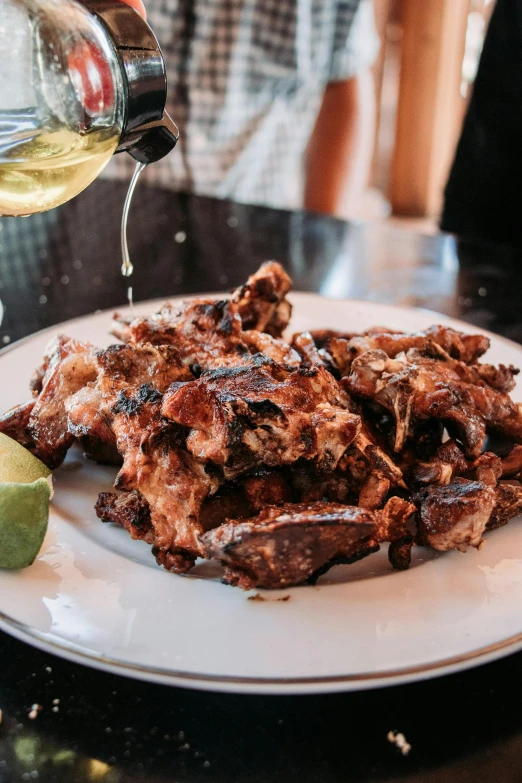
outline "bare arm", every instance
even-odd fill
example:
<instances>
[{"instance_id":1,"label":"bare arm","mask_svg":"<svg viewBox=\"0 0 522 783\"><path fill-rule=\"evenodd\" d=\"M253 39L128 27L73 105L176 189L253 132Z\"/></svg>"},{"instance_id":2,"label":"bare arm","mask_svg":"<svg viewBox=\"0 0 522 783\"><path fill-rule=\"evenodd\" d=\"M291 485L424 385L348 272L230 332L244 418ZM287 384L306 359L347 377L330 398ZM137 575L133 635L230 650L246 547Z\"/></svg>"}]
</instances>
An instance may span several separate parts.
<instances>
[{"instance_id":1,"label":"bare arm","mask_svg":"<svg viewBox=\"0 0 522 783\"><path fill-rule=\"evenodd\" d=\"M362 193L367 185L374 145L375 97L372 73L369 69L351 79L327 84L320 111L306 152L304 208L308 210L347 217L352 214Z\"/></svg>"}]
</instances>

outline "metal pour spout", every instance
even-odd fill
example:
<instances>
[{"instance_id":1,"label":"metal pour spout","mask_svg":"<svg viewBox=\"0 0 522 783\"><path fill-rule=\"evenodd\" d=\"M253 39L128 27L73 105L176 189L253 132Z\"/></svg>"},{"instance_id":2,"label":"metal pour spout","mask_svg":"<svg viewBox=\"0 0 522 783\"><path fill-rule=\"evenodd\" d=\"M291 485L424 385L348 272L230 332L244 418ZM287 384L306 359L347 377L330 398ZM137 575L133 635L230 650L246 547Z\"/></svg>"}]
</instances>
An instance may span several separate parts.
<instances>
[{"instance_id":1,"label":"metal pour spout","mask_svg":"<svg viewBox=\"0 0 522 783\"><path fill-rule=\"evenodd\" d=\"M159 44L151 29L144 19L130 7L116 0L82 0L83 4L96 15L108 31L121 62L123 79L127 92L125 104L126 110L120 141L116 153L126 151L140 163L149 164L162 158L174 148L179 137L178 128L165 110L167 87L165 65Z\"/></svg>"}]
</instances>

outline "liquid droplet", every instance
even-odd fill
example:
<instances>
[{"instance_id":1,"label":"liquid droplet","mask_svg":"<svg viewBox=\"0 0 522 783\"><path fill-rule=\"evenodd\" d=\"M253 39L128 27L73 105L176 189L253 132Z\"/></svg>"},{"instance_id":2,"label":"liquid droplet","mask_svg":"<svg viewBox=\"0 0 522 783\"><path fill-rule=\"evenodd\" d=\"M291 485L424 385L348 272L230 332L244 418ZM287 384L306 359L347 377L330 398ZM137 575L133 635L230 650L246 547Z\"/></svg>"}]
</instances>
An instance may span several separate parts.
<instances>
[{"instance_id":1,"label":"liquid droplet","mask_svg":"<svg viewBox=\"0 0 522 783\"><path fill-rule=\"evenodd\" d=\"M130 182L124 205L122 217L121 232L122 262L121 272L123 276L130 277L134 271L129 255L127 239L127 224L129 211L133 193L137 183L141 171L145 168L146 164L138 162Z\"/></svg>"}]
</instances>

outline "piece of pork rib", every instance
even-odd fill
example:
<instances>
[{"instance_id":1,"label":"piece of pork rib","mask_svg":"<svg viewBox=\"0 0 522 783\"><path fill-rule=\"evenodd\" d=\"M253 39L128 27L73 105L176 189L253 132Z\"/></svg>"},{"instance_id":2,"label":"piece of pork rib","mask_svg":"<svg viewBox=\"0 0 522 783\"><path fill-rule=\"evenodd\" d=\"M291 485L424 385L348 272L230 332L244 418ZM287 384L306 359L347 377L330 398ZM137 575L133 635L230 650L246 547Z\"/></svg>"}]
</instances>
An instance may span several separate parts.
<instances>
[{"instance_id":1,"label":"piece of pork rib","mask_svg":"<svg viewBox=\"0 0 522 783\"><path fill-rule=\"evenodd\" d=\"M492 530L504 526L515 516L522 512L522 485L503 482L498 484L495 490L496 494L495 506L487 524L487 529Z\"/></svg>"},{"instance_id":2,"label":"piece of pork rib","mask_svg":"<svg viewBox=\"0 0 522 783\"><path fill-rule=\"evenodd\" d=\"M94 350L91 344L61 336L52 340L46 350L45 371L39 383L41 390L36 398L30 402L9 411L0 418L0 431L12 437L29 449L51 469L58 467L63 461L67 452L74 440L74 436L69 432L65 403L68 397L96 378L96 368L93 356Z\"/></svg>"},{"instance_id":3,"label":"piece of pork rib","mask_svg":"<svg viewBox=\"0 0 522 783\"><path fill-rule=\"evenodd\" d=\"M291 371L258 355L247 366L221 369L206 373L197 380L187 384L175 384L165 395L162 411L163 415L190 430L186 443L187 449L200 462L211 462L221 467L225 479L233 478L257 465L278 466L291 464L301 458L315 460L321 469L332 471L360 428L360 418L348 410L346 401L334 378L323 368Z\"/></svg>"},{"instance_id":4,"label":"piece of pork rib","mask_svg":"<svg viewBox=\"0 0 522 783\"><path fill-rule=\"evenodd\" d=\"M202 541L209 557L215 557L225 565L225 582L246 589L257 587L270 588L282 588L308 581L313 582L335 564L355 562L378 550L381 542L387 541L400 542L402 549L402 561L398 554L391 559L394 567L404 568L409 565L412 537L407 526L416 509L413 505L399 498L391 498L382 511L374 511L335 503L319 502L266 507L254 518L243 520L232 520L203 535Z\"/></svg>"},{"instance_id":5,"label":"piece of pork rib","mask_svg":"<svg viewBox=\"0 0 522 783\"><path fill-rule=\"evenodd\" d=\"M161 393L151 386L142 386L133 396L122 391L112 409L114 416L111 426L116 437L117 449L123 457L123 465L115 481L116 489L129 491L138 490L148 503L154 533L153 550L159 563L168 569L180 572L187 571L202 552L198 537L203 531L199 518L201 507L206 497L218 488L219 482L206 472L204 466L197 463L182 447L184 435L177 426L161 417Z\"/></svg>"},{"instance_id":6,"label":"piece of pork rib","mask_svg":"<svg viewBox=\"0 0 522 783\"><path fill-rule=\"evenodd\" d=\"M241 286L233 293L231 301L237 308L244 330L255 330L267 333L279 339L290 321L292 308L286 297L292 286L292 281L281 265L275 261L267 261Z\"/></svg>"},{"instance_id":7,"label":"piece of pork rib","mask_svg":"<svg viewBox=\"0 0 522 783\"><path fill-rule=\"evenodd\" d=\"M357 505L370 510L378 509L383 507L391 489L396 487L405 488L401 470L371 437L364 419L360 431L342 456L333 472L320 471L315 463L301 460L293 466L291 471L292 483L300 501L311 502L326 498L330 501Z\"/></svg>"},{"instance_id":8,"label":"piece of pork rib","mask_svg":"<svg viewBox=\"0 0 522 783\"><path fill-rule=\"evenodd\" d=\"M89 384L67 399L65 405L68 416L69 432L77 438L88 438L101 444L115 444L116 440L112 427L114 413L112 409L122 391L133 394L143 385L150 386L162 393L175 381L189 380L194 377L182 362L176 350L170 345L118 345L92 352L96 370L96 381Z\"/></svg>"},{"instance_id":9,"label":"piece of pork rib","mask_svg":"<svg viewBox=\"0 0 522 783\"><path fill-rule=\"evenodd\" d=\"M149 317L138 317L130 321L114 316L113 334L123 341L137 345L147 343L155 345L173 345L184 363L197 375L204 370L227 363L233 364L249 354L248 348L241 338L242 326L241 319L234 306L227 300L198 299L175 305L165 304L159 312Z\"/></svg>"},{"instance_id":10,"label":"piece of pork rib","mask_svg":"<svg viewBox=\"0 0 522 783\"><path fill-rule=\"evenodd\" d=\"M443 551L457 549L463 552L470 546L479 547L485 530L494 509L497 497L495 489L478 481L472 481L462 478L456 478L450 484L443 486L430 486L420 490L413 498L419 509L417 541L422 545L427 545L437 550Z\"/></svg>"},{"instance_id":11,"label":"piece of pork rib","mask_svg":"<svg viewBox=\"0 0 522 783\"><path fill-rule=\"evenodd\" d=\"M378 328L372 328L358 335L349 335L325 330L310 333L315 341L322 359L341 377L348 375L354 359L367 351L374 350L382 350L390 359L413 348L422 349L429 343L434 343L439 346L452 358L468 364L474 364L489 348L489 339L483 335L467 335L441 325L434 325L425 330L417 333L400 333ZM505 383L509 382L509 368L500 368L506 370L505 377L501 380L501 370L484 365L484 380L489 373L492 377L492 382Z\"/></svg>"},{"instance_id":12,"label":"piece of pork rib","mask_svg":"<svg viewBox=\"0 0 522 783\"><path fill-rule=\"evenodd\" d=\"M357 397L377 402L394 415L396 428L394 449L397 453L402 450L415 422L435 419L454 429L462 442L467 457L478 457L484 446L487 429L504 434L517 442L522 442L522 406L513 402L507 394L494 389L482 380L462 380L469 368L448 358L441 358L440 349L432 344L425 353L412 349L402 356L391 359L381 350L368 351L354 360L349 377L342 380L342 386ZM435 351L437 358L432 358Z\"/></svg>"},{"instance_id":13,"label":"piece of pork rib","mask_svg":"<svg viewBox=\"0 0 522 783\"><path fill-rule=\"evenodd\" d=\"M225 581L246 590L256 587L273 588L283 588L303 582L327 563L351 550L352 544L371 537L378 527L376 518L372 512L344 505L320 502L311 504L288 504L281 507L268 506L255 517L247 520L233 520L203 535L202 540L208 558L215 557L225 565Z\"/></svg>"},{"instance_id":14,"label":"piece of pork rib","mask_svg":"<svg viewBox=\"0 0 522 783\"><path fill-rule=\"evenodd\" d=\"M139 491L134 491L119 493L111 493L105 492L99 494L95 507L96 514L103 522L117 524L125 528L133 539L143 540L150 544L154 543L154 530L151 520L149 504Z\"/></svg>"},{"instance_id":15,"label":"piece of pork rib","mask_svg":"<svg viewBox=\"0 0 522 783\"><path fill-rule=\"evenodd\" d=\"M266 333L254 331L242 331L242 323L234 304L227 300L195 300L183 303L178 307L165 305L157 314L150 317L139 317L129 322L116 315L113 334L127 343L138 345L148 343L156 345L173 345L183 361L196 376L215 367L241 365L250 354L261 352L273 359L297 368L300 364L300 357L290 346Z\"/></svg>"},{"instance_id":16,"label":"piece of pork rib","mask_svg":"<svg viewBox=\"0 0 522 783\"><path fill-rule=\"evenodd\" d=\"M204 498L218 486L182 447L184 435L177 426L164 420L161 415L162 392L174 381L187 380L193 376L170 345L151 346L118 345L96 353L98 372L97 381L70 398L67 404L70 431L77 436L89 436L104 442L112 439L124 462L116 480L117 489L129 491L138 490L148 503L154 534L153 542L158 559L169 569L183 571L190 567L199 553L198 535L202 530L197 519Z\"/></svg>"}]
</instances>

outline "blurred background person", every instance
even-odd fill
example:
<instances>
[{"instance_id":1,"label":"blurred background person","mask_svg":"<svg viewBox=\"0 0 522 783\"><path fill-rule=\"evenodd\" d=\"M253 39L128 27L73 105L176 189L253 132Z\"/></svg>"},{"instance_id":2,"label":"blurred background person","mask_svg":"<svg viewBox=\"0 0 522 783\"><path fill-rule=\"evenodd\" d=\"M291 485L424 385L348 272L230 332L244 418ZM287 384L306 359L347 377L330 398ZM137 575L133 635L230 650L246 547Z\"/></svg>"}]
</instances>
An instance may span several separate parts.
<instances>
[{"instance_id":1,"label":"blurred background person","mask_svg":"<svg viewBox=\"0 0 522 783\"><path fill-rule=\"evenodd\" d=\"M479 238L516 246L522 246L522 200L520 195L522 176L522 0L497 0L487 32L469 105L446 188L441 224L442 229L465 236Z\"/></svg>"},{"instance_id":2,"label":"blurred background person","mask_svg":"<svg viewBox=\"0 0 522 783\"><path fill-rule=\"evenodd\" d=\"M160 41L166 62L169 90L167 109L180 128L180 139L176 151L144 172L144 179L170 189L249 203L289 209L301 208L330 214L349 214L367 186L374 145L375 97L371 67L380 46L375 28L372 0L150 0L145 3L148 20ZM125 155L117 155L106 169L105 176L129 178L135 164ZM127 0L132 6L141 7L141 0Z\"/></svg>"}]
</instances>

